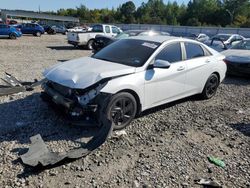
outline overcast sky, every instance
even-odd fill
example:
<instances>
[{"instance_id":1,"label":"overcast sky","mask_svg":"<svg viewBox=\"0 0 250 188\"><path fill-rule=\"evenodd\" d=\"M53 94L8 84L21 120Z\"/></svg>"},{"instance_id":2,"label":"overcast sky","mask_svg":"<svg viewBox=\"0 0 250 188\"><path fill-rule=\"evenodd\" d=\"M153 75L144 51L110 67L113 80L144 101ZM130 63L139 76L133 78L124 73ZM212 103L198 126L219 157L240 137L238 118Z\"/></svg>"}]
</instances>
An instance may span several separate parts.
<instances>
[{"instance_id":1,"label":"overcast sky","mask_svg":"<svg viewBox=\"0 0 250 188\"><path fill-rule=\"evenodd\" d=\"M129 0L0 0L1 1L0 5L0 9L16 9L31 10L38 11L40 4L41 11L57 10L61 8L74 8L82 4L87 6L90 9L99 8L97 9L104 8L109 8L111 9L112 7L116 8L121 4L128 1ZM142 2L147 2L147 0L135 0L133 1L137 7L140 6ZM176 1L180 4L185 3L186 5L189 0L178 0ZM169 0L164 0L166 4ZM172 3L173 1L170 0Z\"/></svg>"}]
</instances>

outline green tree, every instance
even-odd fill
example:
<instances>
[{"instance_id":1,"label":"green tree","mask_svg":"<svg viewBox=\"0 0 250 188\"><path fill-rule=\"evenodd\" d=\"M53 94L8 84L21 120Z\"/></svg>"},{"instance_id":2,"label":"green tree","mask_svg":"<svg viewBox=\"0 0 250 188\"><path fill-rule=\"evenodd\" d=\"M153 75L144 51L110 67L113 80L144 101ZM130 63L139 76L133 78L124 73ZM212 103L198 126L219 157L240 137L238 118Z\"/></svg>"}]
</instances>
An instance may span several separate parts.
<instances>
[{"instance_id":1,"label":"green tree","mask_svg":"<svg viewBox=\"0 0 250 188\"><path fill-rule=\"evenodd\" d=\"M134 23L135 21L135 17L134 17L136 10L135 4L131 1L129 1L125 3L120 6L117 11L118 11L119 17L121 22L126 23Z\"/></svg>"}]
</instances>

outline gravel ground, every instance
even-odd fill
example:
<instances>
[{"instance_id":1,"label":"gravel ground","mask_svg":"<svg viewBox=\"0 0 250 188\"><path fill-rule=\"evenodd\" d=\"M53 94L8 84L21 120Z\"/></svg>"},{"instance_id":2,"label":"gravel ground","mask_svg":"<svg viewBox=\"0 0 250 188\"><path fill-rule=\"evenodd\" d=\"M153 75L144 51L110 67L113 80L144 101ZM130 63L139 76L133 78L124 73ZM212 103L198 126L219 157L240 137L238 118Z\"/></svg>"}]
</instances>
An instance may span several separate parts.
<instances>
[{"instance_id":1,"label":"gravel ground","mask_svg":"<svg viewBox=\"0 0 250 188\"><path fill-rule=\"evenodd\" d=\"M235 78L227 78L221 85L216 96L212 100L201 101L196 97L192 97L182 100L147 111L139 117L125 130L126 134L119 137L113 135L107 142L93 153L85 158L51 169L40 171L32 171L32 169L26 168L20 163L19 155L25 153L30 144L29 137L40 133L48 146L54 151L64 151L79 145L79 143L92 135L93 131L82 127L70 126L41 100L39 96L40 89L11 96L0 97L0 187L129 187L202 187L195 182L203 178L216 181L224 187L250 187L250 80ZM89 55L90 51L75 49L67 45L64 35L48 36L44 35L40 38L25 36L17 40L0 40L0 77L4 71L11 73L22 80L31 80L35 78L42 79L42 70L58 62ZM226 165L225 169L218 167L208 161L207 156L221 157Z\"/></svg>"}]
</instances>

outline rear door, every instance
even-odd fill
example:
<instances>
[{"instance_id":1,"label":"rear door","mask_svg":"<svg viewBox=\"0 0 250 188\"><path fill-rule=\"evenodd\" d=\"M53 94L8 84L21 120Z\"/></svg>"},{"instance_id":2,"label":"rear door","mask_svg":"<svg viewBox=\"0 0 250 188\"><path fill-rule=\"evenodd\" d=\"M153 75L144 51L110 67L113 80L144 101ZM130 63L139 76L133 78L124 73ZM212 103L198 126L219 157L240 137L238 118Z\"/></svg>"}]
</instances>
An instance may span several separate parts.
<instances>
[{"instance_id":1,"label":"rear door","mask_svg":"<svg viewBox=\"0 0 250 188\"><path fill-rule=\"evenodd\" d=\"M181 98L185 94L186 72L186 65L183 59L183 54L180 42L175 42L167 45L155 58L155 60L163 60L167 61L171 63L170 67L166 69L162 68L151 68L146 70L145 79L145 104L147 107L151 107L166 103L167 102Z\"/></svg>"},{"instance_id":2,"label":"rear door","mask_svg":"<svg viewBox=\"0 0 250 188\"><path fill-rule=\"evenodd\" d=\"M185 56L187 68L187 72L186 87L188 93L196 93L202 89L203 89L204 85L206 82L211 73L213 64L213 57L209 51L204 47L201 45L197 43L188 42L184 42L185 52Z\"/></svg>"},{"instance_id":3,"label":"rear door","mask_svg":"<svg viewBox=\"0 0 250 188\"><path fill-rule=\"evenodd\" d=\"M21 30L23 34L30 34L30 30L29 32L30 28L30 24L24 24L23 23L22 28Z\"/></svg>"}]
</instances>

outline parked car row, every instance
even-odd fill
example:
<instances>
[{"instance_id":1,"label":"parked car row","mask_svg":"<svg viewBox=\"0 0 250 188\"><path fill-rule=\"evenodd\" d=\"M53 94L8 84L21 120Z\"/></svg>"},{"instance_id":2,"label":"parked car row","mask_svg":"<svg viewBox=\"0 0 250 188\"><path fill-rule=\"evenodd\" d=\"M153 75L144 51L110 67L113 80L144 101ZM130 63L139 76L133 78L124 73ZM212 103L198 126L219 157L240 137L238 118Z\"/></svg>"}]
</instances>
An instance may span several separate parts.
<instances>
[{"instance_id":1,"label":"parked car row","mask_svg":"<svg viewBox=\"0 0 250 188\"><path fill-rule=\"evenodd\" d=\"M30 34L39 37L46 32L49 34L53 34L60 33L66 35L68 31L67 30L64 26L59 26L55 25L51 26L42 26L36 23L25 23L21 24L16 24L10 25L4 24L0 24L0 37L2 38L6 38L15 39L22 36L22 34Z\"/></svg>"},{"instance_id":2,"label":"parked car row","mask_svg":"<svg viewBox=\"0 0 250 188\"><path fill-rule=\"evenodd\" d=\"M250 57L249 40L238 34L218 34L210 38L209 36L203 33L199 33L195 34L192 34L186 38L192 39L201 42L215 50L222 53L226 57L225 62L227 63L228 69L227 74L235 74L239 75L250 76ZM84 46L91 50L95 53L117 41L124 39L130 38L134 36L148 36L148 38L155 36L166 35L170 35L169 33L149 30L130 30L123 32L118 28L117 28L118 32L113 32L112 29L117 27L111 25L95 25L92 31L78 32L69 32L67 36L69 44L76 46Z\"/></svg>"},{"instance_id":3,"label":"parked car row","mask_svg":"<svg viewBox=\"0 0 250 188\"><path fill-rule=\"evenodd\" d=\"M84 46L88 49L93 50L95 54L102 49L122 39L127 39L136 36L145 36L149 38L160 36L169 36L170 34L166 32L155 31L151 30L129 30L124 32L119 28L113 25L98 24L93 26L92 28L86 28L76 27L71 30L69 30L62 26L42 26L36 23L27 23L23 24L13 25L0 24L0 37L5 38L15 39L22 36L22 34L31 34L35 36L39 37L46 32L49 34L57 34L55 33L67 34L68 43L73 45L77 47L80 46ZM187 38L195 40L201 42L215 50L222 53L226 57L225 61L227 64L228 69L227 74L237 75L248 76L250 77L250 39L246 39L242 36L238 34L224 34L220 33L210 38L210 37L203 33L198 33L194 34L190 34Z\"/></svg>"}]
</instances>

